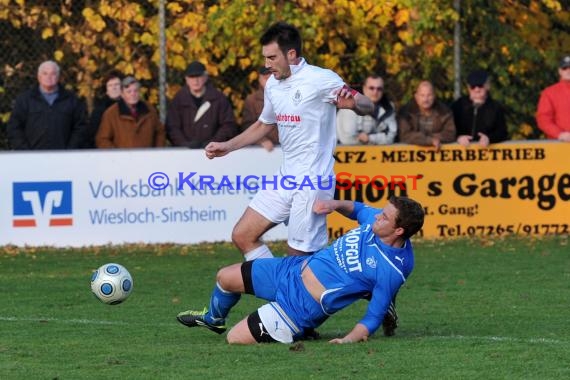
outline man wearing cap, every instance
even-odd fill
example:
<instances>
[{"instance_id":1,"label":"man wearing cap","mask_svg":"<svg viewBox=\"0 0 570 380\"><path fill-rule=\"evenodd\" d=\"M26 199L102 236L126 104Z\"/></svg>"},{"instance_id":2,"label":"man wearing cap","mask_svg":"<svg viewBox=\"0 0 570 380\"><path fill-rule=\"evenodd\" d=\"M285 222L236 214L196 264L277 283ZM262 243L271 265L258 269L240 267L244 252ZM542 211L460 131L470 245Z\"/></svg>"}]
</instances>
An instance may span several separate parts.
<instances>
[{"instance_id":1,"label":"man wearing cap","mask_svg":"<svg viewBox=\"0 0 570 380\"><path fill-rule=\"evenodd\" d=\"M558 71L560 79L559 82L546 88L542 93L537 108L536 118L538 126L545 134L550 139L557 139L561 141L570 142L570 55L566 55L560 62Z\"/></svg>"},{"instance_id":2,"label":"man wearing cap","mask_svg":"<svg viewBox=\"0 0 570 380\"><path fill-rule=\"evenodd\" d=\"M140 82L132 76L128 76L121 81L121 96L117 103L111 106L104 112L100 126L95 138L96 148L130 148L163 147L165 144L165 131L156 111L152 106L140 99Z\"/></svg>"},{"instance_id":3,"label":"man wearing cap","mask_svg":"<svg viewBox=\"0 0 570 380\"><path fill-rule=\"evenodd\" d=\"M221 142L228 140L237 134L237 127L232 107L227 97L210 83L205 66L197 60L189 64L185 72L185 85L178 92L172 101L168 109L166 121L166 129L170 142L175 146L185 147L195 149L204 147L211 141Z\"/></svg>"},{"instance_id":4,"label":"man wearing cap","mask_svg":"<svg viewBox=\"0 0 570 380\"><path fill-rule=\"evenodd\" d=\"M472 143L477 142L482 147L486 147L490 144L501 142L508 139L508 132L505 120L504 111L502 106L490 96L490 81L488 73L483 70L477 70L470 73L467 78L468 90L468 95L463 96L456 100L451 106L457 131L457 142L462 145L467 147Z\"/></svg>"},{"instance_id":5,"label":"man wearing cap","mask_svg":"<svg viewBox=\"0 0 570 380\"><path fill-rule=\"evenodd\" d=\"M242 120L242 131L243 131L256 122L261 114L264 104L264 89L267 81L271 75L271 70L263 66L258 69L258 85L257 89L246 97L244 105ZM257 142L259 144L264 147L268 151L272 151L275 145L279 144L279 141L277 129L273 129L270 133Z\"/></svg>"}]
</instances>

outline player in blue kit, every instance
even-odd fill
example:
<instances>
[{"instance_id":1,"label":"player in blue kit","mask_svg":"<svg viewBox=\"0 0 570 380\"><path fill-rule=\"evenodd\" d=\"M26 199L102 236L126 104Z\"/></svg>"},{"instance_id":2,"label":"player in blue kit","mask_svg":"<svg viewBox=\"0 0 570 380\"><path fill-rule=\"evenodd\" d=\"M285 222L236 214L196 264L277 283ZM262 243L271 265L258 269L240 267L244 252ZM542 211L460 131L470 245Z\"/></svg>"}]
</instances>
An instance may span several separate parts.
<instances>
[{"instance_id":1,"label":"player in blue kit","mask_svg":"<svg viewBox=\"0 0 570 380\"><path fill-rule=\"evenodd\" d=\"M325 248L309 256L295 256L282 258L260 259L232 265L221 269L217 275L217 282L210 301L209 309L182 312L177 317L179 322L189 327L205 327L220 334L226 331L225 320L231 309L239 300L243 292L271 302L264 305L234 326L227 335L228 343L249 344L265 342L275 342L290 343L303 336L303 330L317 327L333 314L360 299L370 299L365 315L347 335L341 338L332 339L330 343L351 343L365 340L380 327L391 301L410 274L414 265L414 257L412 245L409 239L423 227L424 211L419 203L406 197L392 197L383 209L373 208L358 202L331 200L317 200L312 210L319 215L336 211L358 222L359 226L344 235Z\"/></svg>"}]
</instances>

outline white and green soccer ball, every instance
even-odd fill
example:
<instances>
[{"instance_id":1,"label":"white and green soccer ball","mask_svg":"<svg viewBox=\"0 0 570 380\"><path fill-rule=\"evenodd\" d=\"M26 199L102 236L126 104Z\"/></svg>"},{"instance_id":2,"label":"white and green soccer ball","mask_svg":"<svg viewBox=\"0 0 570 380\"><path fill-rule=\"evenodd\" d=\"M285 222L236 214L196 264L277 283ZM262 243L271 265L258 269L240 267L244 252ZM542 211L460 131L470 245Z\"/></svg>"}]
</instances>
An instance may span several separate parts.
<instances>
[{"instance_id":1,"label":"white and green soccer ball","mask_svg":"<svg viewBox=\"0 0 570 380\"><path fill-rule=\"evenodd\" d=\"M126 300L132 292L133 286L133 282L132 277L126 268L120 264L112 263L107 263L98 268L92 275L91 280L91 289L94 295L102 302L106 304L115 305L119 304Z\"/></svg>"}]
</instances>

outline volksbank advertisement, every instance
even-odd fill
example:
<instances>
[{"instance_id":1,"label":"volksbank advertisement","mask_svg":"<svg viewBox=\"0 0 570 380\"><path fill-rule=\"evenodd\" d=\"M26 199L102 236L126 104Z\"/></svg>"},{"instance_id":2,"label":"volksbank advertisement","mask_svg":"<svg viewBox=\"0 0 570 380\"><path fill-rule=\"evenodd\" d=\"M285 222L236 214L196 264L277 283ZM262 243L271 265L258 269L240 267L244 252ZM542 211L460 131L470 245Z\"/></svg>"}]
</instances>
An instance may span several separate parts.
<instances>
[{"instance_id":1,"label":"volksbank advertisement","mask_svg":"<svg viewBox=\"0 0 570 380\"><path fill-rule=\"evenodd\" d=\"M210 160L206 158L203 150L184 150L172 148L159 150L112 150L98 151L6 153L0 154L1 192L0 244L32 245L76 246L145 242L150 243L194 243L208 241L230 241L233 227L260 186L276 186L274 175L281 161L281 151L268 152L257 148L239 150L226 157ZM265 239L286 239L286 228L279 227L266 234Z\"/></svg>"}]
</instances>

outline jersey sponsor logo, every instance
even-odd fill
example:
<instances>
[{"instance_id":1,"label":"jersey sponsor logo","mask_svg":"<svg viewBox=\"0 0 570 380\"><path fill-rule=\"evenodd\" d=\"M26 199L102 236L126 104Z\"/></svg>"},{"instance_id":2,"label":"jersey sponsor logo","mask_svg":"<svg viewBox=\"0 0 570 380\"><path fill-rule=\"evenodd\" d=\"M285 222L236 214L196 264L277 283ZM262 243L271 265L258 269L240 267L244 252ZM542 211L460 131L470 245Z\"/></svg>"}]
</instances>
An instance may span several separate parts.
<instances>
[{"instance_id":1,"label":"jersey sponsor logo","mask_svg":"<svg viewBox=\"0 0 570 380\"><path fill-rule=\"evenodd\" d=\"M72 210L72 181L63 181L59 182L13 182L13 227L54 227L69 226L73 225Z\"/></svg>"},{"instance_id":2,"label":"jersey sponsor logo","mask_svg":"<svg viewBox=\"0 0 570 380\"><path fill-rule=\"evenodd\" d=\"M300 90L297 89L297 90L293 96L292 101L295 106L298 106L301 102L303 98L301 93Z\"/></svg>"},{"instance_id":3,"label":"jersey sponsor logo","mask_svg":"<svg viewBox=\"0 0 570 380\"><path fill-rule=\"evenodd\" d=\"M359 247L360 243L360 231L361 233L360 227L348 232L343 239L344 241L344 254L346 262L346 269L350 272L357 271L362 273L362 266L360 260L360 251Z\"/></svg>"},{"instance_id":4,"label":"jersey sponsor logo","mask_svg":"<svg viewBox=\"0 0 570 380\"><path fill-rule=\"evenodd\" d=\"M292 114L277 114L276 117L276 121L278 122L285 123L283 122L290 123L300 123L301 121L301 117L300 115Z\"/></svg>"}]
</instances>

